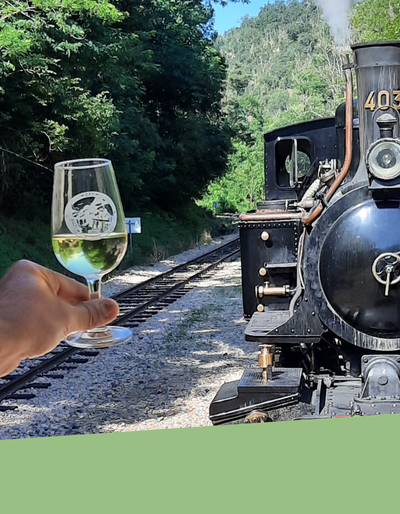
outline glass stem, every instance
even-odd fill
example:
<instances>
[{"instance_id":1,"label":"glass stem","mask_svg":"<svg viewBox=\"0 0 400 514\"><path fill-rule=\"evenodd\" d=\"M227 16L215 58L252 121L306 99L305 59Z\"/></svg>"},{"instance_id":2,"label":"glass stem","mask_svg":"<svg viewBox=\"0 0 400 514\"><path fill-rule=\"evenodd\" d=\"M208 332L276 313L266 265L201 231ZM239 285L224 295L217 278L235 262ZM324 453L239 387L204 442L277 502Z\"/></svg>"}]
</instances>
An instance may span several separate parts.
<instances>
[{"instance_id":1,"label":"glass stem","mask_svg":"<svg viewBox=\"0 0 400 514\"><path fill-rule=\"evenodd\" d=\"M101 298L101 277L97 277L95 278L86 278L90 296L91 299ZM87 330L87 332L99 335L102 333L110 333L108 328L103 326L96 328Z\"/></svg>"},{"instance_id":2,"label":"glass stem","mask_svg":"<svg viewBox=\"0 0 400 514\"><path fill-rule=\"evenodd\" d=\"M91 299L100 298L101 296L101 277L98 277L94 278L86 278L90 296Z\"/></svg>"}]
</instances>

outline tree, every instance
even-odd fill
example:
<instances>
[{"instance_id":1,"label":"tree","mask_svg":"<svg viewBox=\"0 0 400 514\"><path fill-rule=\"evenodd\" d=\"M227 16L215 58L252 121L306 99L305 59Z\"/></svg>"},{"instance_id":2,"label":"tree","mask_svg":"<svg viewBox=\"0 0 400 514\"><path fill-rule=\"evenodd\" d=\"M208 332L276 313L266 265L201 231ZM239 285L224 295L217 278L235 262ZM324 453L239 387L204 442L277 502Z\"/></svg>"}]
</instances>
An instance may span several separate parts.
<instances>
[{"instance_id":1,"label":"tree","mask_svg":"<svg viewBox=\"0 0 400 514\"><path fill-rule=\"evenodd\" d=\"M45 0L17 1L12 4L5 0L0 0L2 15L0 19L0 51L2 55L0 70L0 125L1 129L0 204L3 210L10 210L25 190L38 201L43 194L48 195L52 177L50 173L44 171L45 167L33 166L14 155L17 154L48 166L63 152L83 151L106 152L109 146L107 137L113 129L116 121L116 110L106 90L95 95L83 85L80 70L73 71L79 55L86 49L91 48L93 53L99 50L97 43L88 37L91 19L95 19L104 26L117 22L124 16L108 1L81 0L77 1Z\"/></svg>"},{"instance_id":2,"label":"tree","mask_svg":"<svg viewBox=\"0 0 400 514\"><path fill-rule=\"evenodd\" d=\"M337 106L344 99L344 84L339 53L330 34L328 26L321 18L321 12L311 0L290 0L286 2L280 0L264 7L257 17L244 19L241 26L216 39L217 47L225 58L228 66L227 81L223 103L223 107L233 132L233 154L229 158L227 175L210 186L202 203L210 207L216 201L225 206L222 210L242 210L256 207L256 202L264 199L263 184L263 133L278 127L309 119L333 115Z\"/></svg>"},{"instance_id":3,"label":"tree","mask_svg":"<svg viewBox=\"0 0 400 514\"><path fill-rule=\"evenodd\" d=\"M355 5L351 21L353 33L353 40L356 42L366 42L388 40L398 40L400 37L400 2L397 0L364 0L363 2Z\"/></svg>"},{"instance_id":4,"label":"tree","mask_svg":"<svg viewBox=\"0 0 400 514\"><path fill-rule=\"evenodd\" d=\"M210 184L205 195L198 204L213 211L214 202L218 203L218 212L241 212L255 209L259 200L263 197L264 182L263 173L263 156L262 147L257 140L251 147L239 141L236 141L228 163L228 173Z\"/></svg>"},{"instance_id":5,"label":"tree","mask_svg":"<svg viewBox=\"0 0 400 514\"><path fill-rule=\"evenodd\" d=\"M176 205L191 201L210 180L223 172L229 147L229 133L220 106L225 69L224 61L214 47L210 25L213 9L204 6L201 0L98 0L18 0L12 4L5 0L0 0L0 49L3 58L0 67L0 124L2 131L0 144L0 209L8 212L18 204L17 199L29 196L37 203L39 197L49 199L52 177L50 170L55 161L76 157L97 156L111 157L114 164L126 208L141 208L154 202L167 209L174 209Z\"/></svg>"}]
</instances>

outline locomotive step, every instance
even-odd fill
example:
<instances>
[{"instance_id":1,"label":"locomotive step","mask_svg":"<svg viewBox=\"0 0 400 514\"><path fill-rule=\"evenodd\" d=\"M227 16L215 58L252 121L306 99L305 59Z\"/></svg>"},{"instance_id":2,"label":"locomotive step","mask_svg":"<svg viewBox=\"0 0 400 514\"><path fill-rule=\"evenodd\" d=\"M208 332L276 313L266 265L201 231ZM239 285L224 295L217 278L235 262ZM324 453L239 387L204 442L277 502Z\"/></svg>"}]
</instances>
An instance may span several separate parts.
<instances>
[{"instance_id":1,"label":"locomotive step","mask_svg":"<svg viewBox=\"0 0 400 514\"><path fill-rule=\"evenodd\" d=\"M301 368L273 368L273 381L265 382L262 378L262 371L258 368L244 370L241 380L225 383L220 389L210 405L210 419L214 425L222 423L227 423L242 419L256 409L262 411L267 411L298 403L302 377L302 372Z\"/></svg>"},{"instance_id":2,"label":"locomotive step","mask_svg":"<svg viewBox=\"0 0 400 514\"><path fill-rule=\"evenodd\" d=\"M289 319L289 313L288 309L283 311L273 311L255 312L245 330L245 334L246 340L255 341L261 341L261 338L284 323Z\"/></svg>"},{"instance_id":3,"label":"locomotive step","mask_svg":"<svg viewBox=\"0 0 400 514\"><path fill-rule=\"evenodd\" d=\"M278 393L294 393L299 390L302 374L302 368L276 368L274 367L272 371L272 380L266 382L262 376L262 370L259 368L250 368L245 370L238 384L237 388L239 393L243 392L247 393L251 392L258 393L262 392L269 393L274 396Z\"/></svg>"}]
</instances>

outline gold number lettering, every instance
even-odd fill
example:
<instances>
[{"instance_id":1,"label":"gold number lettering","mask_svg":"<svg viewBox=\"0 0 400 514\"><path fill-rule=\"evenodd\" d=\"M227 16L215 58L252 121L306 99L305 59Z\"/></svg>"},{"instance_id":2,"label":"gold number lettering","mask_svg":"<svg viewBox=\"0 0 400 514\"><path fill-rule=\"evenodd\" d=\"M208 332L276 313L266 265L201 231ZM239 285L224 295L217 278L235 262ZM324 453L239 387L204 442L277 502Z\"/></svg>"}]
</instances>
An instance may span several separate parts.
<instances>
[{"instance_id":1,"label":"gold number lettering","mask_svg":"<svg viewBox=\"0 0 400 514\"><path fill-rule=\"evenodd\" d=\"M398 90L394 90L396 91L393 91L394 98L394 102L397 102L397 104L395 103L393 103L393 107L398 110L400 110L400 91Z\"/></svg>"},{"instance_id":2,"label":"gold number lettering","mask_svg":"<svg viewBox=\"0 0 400 514\"><path fill-rule=\"evenodd\" d=\"M375 93L373 90L369 95L365 104L365 109L369 109L372 111L376 110L375 109L375 103L374 99Z\"/></svg>"},{"instance_id":3,"label":"gold number lettering","mask_svg":"<svg viewBox=\"0 0 400 514\"><path fill-rule=\"evenodd\" d=\"M378 93L378 107L382 109L383 110L385 110L389 108L390 101L389 98L389 92L385 90L383 90ZM385 102L384 100L385 97Z\"/></svg>"},{"instance_id":4,"label":"gold number lettering","mask_svg":"<svg viewBox=\"0 0 400 514\"><path fill-rule=\"evenodd\" d=\"M364 105L364 109L369 109L372 111L374 111L376 107L382 110L387 110L390 106L396 109L396 110L400 110L400 90L392 90L393 99L393 103L394 104L390 105L390 93L386 90L380 90L377 95L377 105L375 98L375 91L370 92Z\"/></svg>"}]
</instances>

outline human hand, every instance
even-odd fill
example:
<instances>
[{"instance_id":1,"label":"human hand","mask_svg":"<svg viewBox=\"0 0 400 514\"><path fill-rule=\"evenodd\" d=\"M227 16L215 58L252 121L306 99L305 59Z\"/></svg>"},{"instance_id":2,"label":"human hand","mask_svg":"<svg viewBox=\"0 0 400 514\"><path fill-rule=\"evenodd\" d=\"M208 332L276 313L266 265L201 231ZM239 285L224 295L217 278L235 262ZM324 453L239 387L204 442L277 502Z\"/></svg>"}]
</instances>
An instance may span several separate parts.
<instances>
[{"instance_id":1,"label":"human hand","mask_svg":"<svg viewBox=\"0 0 400 514\"><path fill-rule=\"evenodd\" d=\"M54 349L57 345L68 333L79 330L85 330L105 325L115 319L119 311L118 304L112 299L90 299L87 287L75 281L32 262L24 260L18 262L11 267L0 281L0 376L6 375L18 366L21 360L41 356Z\"/></svg>"}]
</instances>

